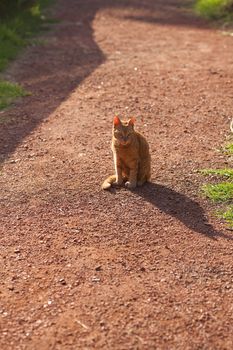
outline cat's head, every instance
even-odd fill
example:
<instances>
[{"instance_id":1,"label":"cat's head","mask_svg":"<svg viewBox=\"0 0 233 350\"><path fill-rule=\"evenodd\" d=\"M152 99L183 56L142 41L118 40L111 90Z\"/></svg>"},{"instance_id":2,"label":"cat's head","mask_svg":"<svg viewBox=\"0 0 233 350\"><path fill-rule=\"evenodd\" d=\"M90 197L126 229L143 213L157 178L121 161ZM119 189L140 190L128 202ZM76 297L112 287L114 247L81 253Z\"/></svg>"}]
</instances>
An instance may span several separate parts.
<instances>
[{"instance_id":1,"label":"cat's head","mask_svg":"<svg viewBox=\"0 0 233 350\"><path fill-rule=\"evenodd\" d=\"M134 128L135 118L133 117L126 121L122 121L118 116L115 116L113 120L113 135L117 143L118 144L124 146L129 145L132 141L133 136L134 134Z\"/></svg>"}]
</instances>

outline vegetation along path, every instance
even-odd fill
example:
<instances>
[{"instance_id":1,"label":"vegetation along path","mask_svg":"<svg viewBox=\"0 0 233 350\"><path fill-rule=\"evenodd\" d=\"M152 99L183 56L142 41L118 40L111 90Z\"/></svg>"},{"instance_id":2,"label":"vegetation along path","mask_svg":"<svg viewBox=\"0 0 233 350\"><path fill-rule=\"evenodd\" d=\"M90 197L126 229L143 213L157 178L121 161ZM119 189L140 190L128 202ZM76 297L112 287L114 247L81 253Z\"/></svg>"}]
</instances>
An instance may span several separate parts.
<instances>
[{"instance_id":1,"label":"vegetation along path","mask_svg":"<svg viewBox=\"0 0 233 350\"><path fill-rule=\"evenodd\" d=\"M209 205L199 194L202 178L196 172L199 168L224 167L224 159L216 152L229 132L229 120L232 112L233 80L233 38L209 27L188 9L189 1L167 0L59 0L55 6L55 17L59 20L38 46L30 47L7 72L8 77L12 77L32 93L16 103L14 107L1 113L2 121L0 135L1 160L0 259L0 349L39 349L233 349L232 235L218 219L210 215ZM137 117L137 127L148 139L152 156L152 183L131 192L123 188L112 192L100 190L101 182L114 171L110 148L112 119L115 114Z\"/></svg>"}]
</instances>

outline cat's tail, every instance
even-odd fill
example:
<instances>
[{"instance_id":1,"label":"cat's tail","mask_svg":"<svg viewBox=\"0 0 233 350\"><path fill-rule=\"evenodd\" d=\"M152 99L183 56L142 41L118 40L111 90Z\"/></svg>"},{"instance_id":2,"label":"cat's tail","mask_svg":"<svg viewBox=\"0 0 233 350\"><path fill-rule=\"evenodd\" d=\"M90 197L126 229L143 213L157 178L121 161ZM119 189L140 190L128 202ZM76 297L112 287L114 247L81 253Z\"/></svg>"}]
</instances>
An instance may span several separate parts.
<instances>
[{"instance_id":1,"label":"cat's tail","mask_svg":"<svg viewBox=\"0 0 233 350\"><path fill-rule=\"evenodd\" d=\"M110 189L111 185L116 181L116 176L114 175L112 175L108 177L103 183L101 187L104 191L105 190Z\"/></svg>"}]
</instances>

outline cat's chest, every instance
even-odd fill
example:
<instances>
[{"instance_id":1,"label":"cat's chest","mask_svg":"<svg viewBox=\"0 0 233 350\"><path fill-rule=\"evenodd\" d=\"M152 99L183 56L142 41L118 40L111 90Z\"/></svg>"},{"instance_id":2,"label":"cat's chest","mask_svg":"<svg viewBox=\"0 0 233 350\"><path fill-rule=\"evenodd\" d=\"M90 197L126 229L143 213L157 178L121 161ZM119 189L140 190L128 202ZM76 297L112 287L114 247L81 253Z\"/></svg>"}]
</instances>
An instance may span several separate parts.
<instances>
[{"instance_id":1,"label":"cat's chest","mask_svg":"<svg viewBox=\"0 0 233 350\"><path fill-rule=\"evenodd\" d=\"M134 147L130 148L123 148L119 150L118 150L117 154L119 159L125 164L128 164L132 162L130 161L137 159L139 155L138 153L138 149L136 147L132 148Z\"/></svg>"}]
</instances>

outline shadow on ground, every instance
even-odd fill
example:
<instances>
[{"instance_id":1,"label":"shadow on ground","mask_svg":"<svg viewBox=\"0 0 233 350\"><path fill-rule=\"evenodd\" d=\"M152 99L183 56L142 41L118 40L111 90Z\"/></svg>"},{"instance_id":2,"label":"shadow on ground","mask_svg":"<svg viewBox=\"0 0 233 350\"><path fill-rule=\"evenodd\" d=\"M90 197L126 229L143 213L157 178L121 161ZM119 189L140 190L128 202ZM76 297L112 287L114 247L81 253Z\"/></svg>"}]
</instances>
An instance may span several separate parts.
<instances>
[{"instance_id":1,"label":"shadow on ground","mask_svg":"<svg viewBox=\"0 0 233 350\"><path fill-rule=\"evenodd\" d=\"M44 120L65 101L75 88L99 66L107 59L95 41L92 23L97 12L102 9L111 8L127 9L131 19L141 21L174 25L195 26L205 25L186 12L182 6L190 4L190 1L169 0L165 1L158 0L67 0L60 0L57 5L58 9L56 17L60 22L53 33L48 35L48 45L31 48L18 65L13 79L25 86L33 94L18 103L16 108L5 112L11 121L0 128L0 139L1 161L7 158L23 140L29 134ZM135 17L131 16L132 10L136 11Z\"/></svg>"},{"instance_id":2,"label":"shadow on ground","mask_svg":"<svg viewBox=\"0 0 233 350\"><path fill-rule=\"evenodd\" d=\"M182 223L191 230L197 233L202 234L212 239L216 239L216 237L221 237L232 240L232 237L221 232L215 230L212 225L208 223L205 213L202 207L196 202L185 195L162 185L153 183L149 183L144 186L133 191L136 194L141 197L146 201L152 204L163 212L178 219Z\"/></svg>"}]
</instances>

